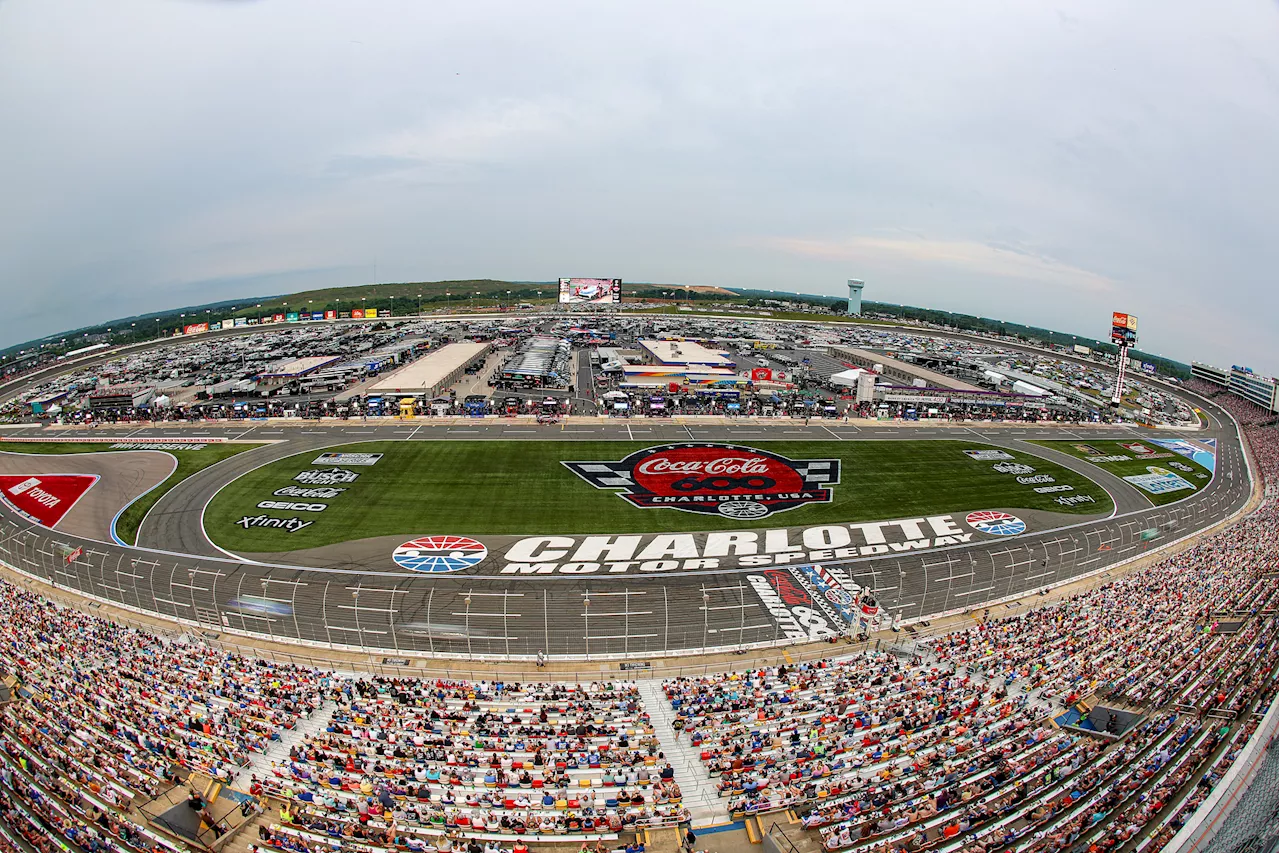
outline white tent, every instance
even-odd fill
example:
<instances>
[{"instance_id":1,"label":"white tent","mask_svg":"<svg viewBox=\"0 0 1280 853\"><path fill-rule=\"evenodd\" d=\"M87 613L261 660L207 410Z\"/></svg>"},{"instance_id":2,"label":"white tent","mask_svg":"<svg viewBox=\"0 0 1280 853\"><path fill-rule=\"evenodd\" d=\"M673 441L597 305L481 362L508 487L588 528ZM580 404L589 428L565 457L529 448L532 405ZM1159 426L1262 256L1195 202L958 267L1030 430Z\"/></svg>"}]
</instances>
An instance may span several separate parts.
<instances>
[{"instance_id":1,"label":"white tent","mask_svg":"<svg viewBox=\"0 0 1280 853\"><path fill-rule=\"evenodd\" d=\"M832 376L830 382L835 385L847 387L856 387L859 378L866 370L859 368L855 368L838 373Z\"/></svg>"}]
</instances>

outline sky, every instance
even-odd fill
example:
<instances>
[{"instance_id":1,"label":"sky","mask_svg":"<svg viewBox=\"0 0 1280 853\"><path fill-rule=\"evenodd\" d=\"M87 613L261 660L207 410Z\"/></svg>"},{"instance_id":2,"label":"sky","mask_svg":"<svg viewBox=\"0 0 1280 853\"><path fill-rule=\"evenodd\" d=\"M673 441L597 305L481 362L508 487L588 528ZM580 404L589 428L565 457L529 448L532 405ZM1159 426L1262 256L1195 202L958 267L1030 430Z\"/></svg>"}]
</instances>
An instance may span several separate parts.
<instances>
[{"instance_id":1,"label":"sky","mask_svg":"<svg viewBox=\"0 0 1280 853\"><path fill-rule=\"evenodd\" d=\"M247 0L0 0L0 295L0 346L123 316L217 300L369 282L482 278L543 281L570 275L841 294L848 278L864 279L865 299L947 309L1105 338L1111 310L1138 314L1140 347L1174 359L1278 372L1277 6L1260 0L1041 3L983 0L965 2L567 2Z\"/></svg>"}]
</instances>

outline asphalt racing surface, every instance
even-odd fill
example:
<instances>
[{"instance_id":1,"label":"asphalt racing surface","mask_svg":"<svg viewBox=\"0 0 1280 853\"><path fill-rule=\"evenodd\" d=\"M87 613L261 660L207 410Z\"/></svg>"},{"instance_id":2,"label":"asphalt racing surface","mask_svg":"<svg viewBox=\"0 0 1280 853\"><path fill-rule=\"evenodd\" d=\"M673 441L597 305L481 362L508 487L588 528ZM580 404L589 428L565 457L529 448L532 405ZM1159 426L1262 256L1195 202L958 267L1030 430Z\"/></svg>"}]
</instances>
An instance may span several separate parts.
<instances>
[{"instance_id":1,"label":"asphalt racing surface","mask_svg":"<svg viewBox=\"0 0 1280 853\"><path fill-rule=\"evenodd\" d=\"M1231 420L1208 401L1195 400L1210 416L1210 429L1185 434L1192 440L1217 439L1216 471L1209 485L1181 502L1155 509L1132 487L1091 463L1024 442L1033 439L1117 440L1130 438L1179 437L1179 433L1111 427L955 426L873 424L857 426L838 421L713 423L630 420L539 426L525 420L308 424L161 425L154 428L100 428L84 434L143 440L219 438L273 442L230 458L185 480L158 502L143 524L137 549L47 531L5 508L0 519L0 559L28 573L81 593L217 631L246 632L312 646L458 657L529 655L637 657L800 640L857 627L857 590L870 589L887 613L909 621L972 608L1100 570L1227 517L1248 502L1250 481ZM826 562L823 569L791 562L737 568L637 574L415 574L362 567L320 568L256 564L230 559L206 540L199 520L205 504L221 485L266 462L310 449L374 440L471 440L721 442L743 445L770 440L888 440L944 438L979 442L1034 453L1085 474L1111 492L1117 506L1114 518L1071 519L1060 529L927 550ZM35 439L47 431L23 428L10 434ZM59 437L74 438L79 430L58 430Z\"/></svg>"}]
</instances>

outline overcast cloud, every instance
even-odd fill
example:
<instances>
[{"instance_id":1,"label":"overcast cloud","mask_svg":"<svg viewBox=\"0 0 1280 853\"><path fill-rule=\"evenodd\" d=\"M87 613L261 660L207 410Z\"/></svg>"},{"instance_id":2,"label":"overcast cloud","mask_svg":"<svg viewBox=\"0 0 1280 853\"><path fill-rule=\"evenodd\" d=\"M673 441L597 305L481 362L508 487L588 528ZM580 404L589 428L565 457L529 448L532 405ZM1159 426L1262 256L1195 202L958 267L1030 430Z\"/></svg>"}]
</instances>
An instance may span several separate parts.
<instances>
[{"instance_id":1,"label":"overcast cloud","mask_svg":"<svg viewBox=\"0 0 1280 853\"><path fill-rule=\"evenodd\" d=\"M864 278L869 299L964 311L1103 337L1112 309L1139 314L1143 347L1179 359L1277 369L1277 12L1275 2L1037 2L609 3L266 0L9 0L0 3L0 288L0 345L120 316L219 299L373 281L488 277L543 281L567 274L840 294L848 277Z\"/></svg>"}]
</instances>

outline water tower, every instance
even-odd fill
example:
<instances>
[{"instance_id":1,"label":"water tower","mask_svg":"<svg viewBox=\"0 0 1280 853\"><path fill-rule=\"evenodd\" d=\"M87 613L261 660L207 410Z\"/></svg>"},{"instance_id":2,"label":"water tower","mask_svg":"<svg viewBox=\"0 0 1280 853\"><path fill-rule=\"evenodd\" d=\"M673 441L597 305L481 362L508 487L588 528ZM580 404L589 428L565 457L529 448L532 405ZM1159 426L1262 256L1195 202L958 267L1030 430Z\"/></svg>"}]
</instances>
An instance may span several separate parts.
<instances>
[{"instance_id":1,"label":"water tower","mask_svg":"<svg viewBox=\"0 0 1280 853\"><path fill-rule=\"evenodd\" d=\"M862 298L862 291L866 282L860 280L852 279L848 281L848 315L860 315L862 312L861 302Z\"/></svg>"}]
</instances>

